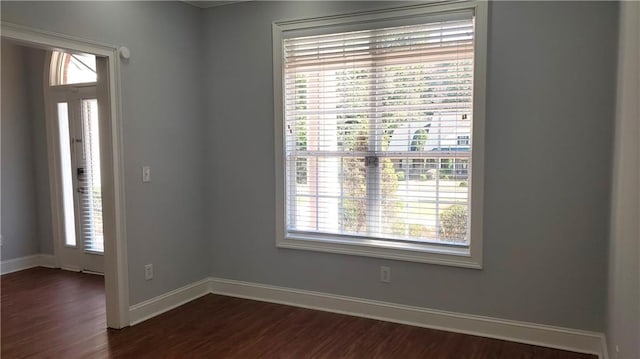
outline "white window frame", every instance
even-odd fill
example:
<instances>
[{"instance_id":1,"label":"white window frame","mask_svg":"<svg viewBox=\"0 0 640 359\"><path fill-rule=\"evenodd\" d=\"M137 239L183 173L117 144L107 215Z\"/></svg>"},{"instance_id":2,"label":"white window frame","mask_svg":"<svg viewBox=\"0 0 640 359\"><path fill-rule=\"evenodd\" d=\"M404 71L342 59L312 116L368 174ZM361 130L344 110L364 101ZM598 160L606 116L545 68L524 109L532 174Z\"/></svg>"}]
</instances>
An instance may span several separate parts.
<instances>
[{"instance_id":1,"label":"white window frame","mask_svg":"<svg viewBox=\"0 0 640 359\"><path fill-rule=\"evenodd\" d=\"M482 265L484 158L485 101L488 7L486 2L478 1L466 2L440 2L342 15L274 22L272 26L273 42L274 105L276 197L275 219L276 223L276 247L364 256L481 269ZM288 32L329 28L334 32L375 21L409 22L424 16L472 9L475 15L474 56L474 70L472 148L472 172L470 204L470 238L468 246L458 247L434 244L403 243L381 240L343 238L338 235L331 238L300 235L288 232L286 227L285 120L284 122L283 40Z\"/></svg>"}]
</instances>

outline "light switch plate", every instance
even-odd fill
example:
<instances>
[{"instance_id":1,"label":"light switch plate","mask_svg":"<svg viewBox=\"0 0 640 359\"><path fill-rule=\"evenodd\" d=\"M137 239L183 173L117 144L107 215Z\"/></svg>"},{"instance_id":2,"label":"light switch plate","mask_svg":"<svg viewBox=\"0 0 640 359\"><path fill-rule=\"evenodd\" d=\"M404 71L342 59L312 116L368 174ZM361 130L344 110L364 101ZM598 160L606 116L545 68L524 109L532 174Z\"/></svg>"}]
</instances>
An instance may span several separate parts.
<instances>
[{"instance_id":1,"label":"light switch plate","mask_svg":"<svg viewBox=\"0 0 640 359\"><path fill-rule=\"evenodd\" d=\"M143 166L142 169L142 181L146 183L151 181L151 170L150 166Z\"/></svg>"},{"instance_id":2,"label":"light switch plate","mask_svg":"<svg viewBox=\"0 0 640 359\"><path fill-rule=\"evenodd\" d=\"M144 266L145 274L145 280L152 280L153 278L153 266L152 264L148 264Z\"/></svg>"}]
</instances>

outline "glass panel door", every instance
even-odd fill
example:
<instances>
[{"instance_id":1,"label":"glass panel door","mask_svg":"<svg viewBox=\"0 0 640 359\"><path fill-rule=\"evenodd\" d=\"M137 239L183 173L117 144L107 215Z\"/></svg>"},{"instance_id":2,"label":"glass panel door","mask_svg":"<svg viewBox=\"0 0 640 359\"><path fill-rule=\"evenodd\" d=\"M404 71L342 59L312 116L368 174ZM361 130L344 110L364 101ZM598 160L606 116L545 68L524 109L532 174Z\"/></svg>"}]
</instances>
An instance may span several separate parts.
<instances>
[{"instance_id":1,"label":"glass panel door","mask_svg":"<svg viewBox=\"0 0 640 359\"><path fill-rule=\"evenodd\" d=\"M99 128L99 102L96 97L95 86L79 86L77 87L56 88L52 95L55 99L53 111L57 116L56 121L59 148L58 175L60 186L60 197L64 228L59 231L64 238L60 250L61 266L66 269L77 271L103 272L104 235L103 230L102 197Z\"/></svg>"}]
</instances>

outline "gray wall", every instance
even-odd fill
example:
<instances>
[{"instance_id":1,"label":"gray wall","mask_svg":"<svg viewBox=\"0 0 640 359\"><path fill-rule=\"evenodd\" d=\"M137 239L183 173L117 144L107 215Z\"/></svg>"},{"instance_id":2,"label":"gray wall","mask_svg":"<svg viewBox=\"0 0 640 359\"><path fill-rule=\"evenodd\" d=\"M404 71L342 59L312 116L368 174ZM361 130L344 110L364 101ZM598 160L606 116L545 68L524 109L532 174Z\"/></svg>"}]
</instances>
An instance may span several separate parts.
<instances>
[{"instance_id":1,"label":"gray wall","mask_svg":"<svg viewBox=\"0 0 640 359\"><path fill-rule=\"evenodd\" d=\"M640 97L640 2L625 2L621 4L620 27L616 119L612 202L611 235L609 251L609 284L607 334L609 354L611 359L640 358L640 225L638 221L640 217L640 106L638 101Z\"/></svg>"},{"instance_id":2,"label":"gray wall","mask_svg":"<svg viewBox=\"0 0 640 359\"><path fill-rule=\"evenodd\" d=\"M40 253L53 254L53 237L51 215L45 119L43 94L44 50L21 46L11 42L2 41L2 86L3 90L2 97L2 137L4 144L2 148L2 183L2 226L5 244L2 255L4 260Z\"/></svg>"},{"instance_id":3,"label":"gray wall","mask_svg":"<svg viewBox=\"0 0 640 359\"><path fill-rule=\"evenodd\" d=\"M50 193L49 184L49 170L48 166L46 126L44 105L43 88L44 64L46 51L39 49L25 47L25 64L27 72L27 97L29 104L29 112L31 124L33 163L35 175L35 192L37 211L37 237L39 241L39 252L45 254L53 254L53 235Z\"/></svg>"},{"instance_id":4,"label":"gray wall","mask_svg":"<svg viewBox=\"0 0 640 359\"><path fill-rule=\"evenodd\" d=\"M616 61L617 3L495 2L490 4L486 138L486 169L484 243L484 270L477 270L276 248L274 221L274 146L271 23L275 20L331 14L367 7L381 7L382 3L301 2L297 3L247 2L205 10L204 25L206 50L208 164L211 211L207 220L211 225L211 269L213 276L400 303L404 304L583 329L602 331L604 326L610 175ZM380 265L392 267L393 283L383 285L378 279Z\"/></svg>"},{"instance_id":5,"label":"gray wall","mask_svg":"<svg viewBox=\"0 0 640 359\"><path fill-rule=\"evenodd\" d=\"M121 65L122 109L124 128L126 215L131 305L208 276L210 271L209 240L206 231L205 181L202 168L205 162L204 120L199 82L202 72L200 26L200 10L187 4L175 2L15 2L1 1L1 20L96 41L128 46L132 53L131 61ZM141 182L141 165L150 165L152 169L152 182L146 185ZM154 280L145 282L143 266L148 263L154 263Z\"/></svg>"},{"instance_id":6,"label":"gray wall","mask_svg":"<svg viewBox=\"0 0 640 359\"><path fill-rule=\"evenodd\" d=\"M1 2L2 20L132 48L132 60L122 68L127 230L132 304L210 275L454 311L599 331L604 330L609 199L616 57L617 3L491 2L488 59L484 269L476 270L275 248L274 207L273 101L271 23L275 20L331 14L387 6L383 3L305 2L296 3L246 2L201 11L181 3L100 2L94 3ZM393 282L385 285L378 281L379 265L392 266ZM140 165L152 165L152 184L140 183ZM143 264L154 263L156 280L143 281Z\"/></svg>"},{"instance_id":7,"label":"gray wall","mask_svg":"<svg viewBox=\"0 0 640 359\"><path fill-rule=\"evenodd\" d=\"M2 41L1 50L1 123L0 127L1 139L1 146L0 150L1 158L1 223L0 227L3 238L3 244L0 250L2 260L6 260L35 254L39 252L37 207L36 194L34 190L35 184L34 158L32 148L32 136L30 112L29 108L27 72L25 67L26 57L25 48L6 41Z\"/></svg>"}]
</instances>

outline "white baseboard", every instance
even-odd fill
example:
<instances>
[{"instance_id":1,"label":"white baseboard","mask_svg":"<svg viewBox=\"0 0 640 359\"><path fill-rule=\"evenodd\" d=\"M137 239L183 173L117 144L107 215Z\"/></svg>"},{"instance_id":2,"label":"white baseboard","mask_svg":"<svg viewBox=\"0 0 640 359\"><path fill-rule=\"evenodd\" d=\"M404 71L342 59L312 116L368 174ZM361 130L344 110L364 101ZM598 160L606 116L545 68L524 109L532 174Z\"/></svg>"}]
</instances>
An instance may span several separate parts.
<instances>
[{"instance_id":1,"label":"white baseboard","mask_svg":"<svg viewBox=\"0 0 640 359\"><path fill-rule=\"evenodd\" d=\"M437 310L344 296L217 278L208 278L129 307L131 325L137 324L209 293L294 306L386 321L415 326L473 335L553 348L598 355L602 359L607 359L606 346L603 333L594 332L509 320Z\"/></svg>"},{"instance_id":2,"label":"white baseboard","mask_svg":"<svg viewBox=\"0 0 640 359\"><path fill-rule=\"evenodd\" d=\"M79 273L82 272L82 268L78 266L68 265L61 265L60 268L61 269L66 271L75 272Z\"/></svg>"},{"instance_id":3,"label":"white baseboard","mask_svg":"<svg viewBox=\"0 0 640 359\"><path fill-rule=\"evenodd\" d=\"M34 255L26 256L3 261L0 264L0 274L6 274L31 268L41 266L45 267L54 268L55 266L55 257L51 255L45 254L36 254Z\"/></svg>"},{"instance_id":4,"label":"white baseboard","mask_svg":"<svg viewBox=\"0 0 640 359\"><path fill-rule=\"evenodd\" d=\"M134 325L210 293L282 304L393 322L404 324L517 342L598 355L602 359L608 359L606 337L601 333L480 316L443 311L351 297L217 278L207 278L131 306L129 310L130 324ZM5 274L39 266L55 268L55 257L47 254L37 254L29 256L2 261L0 273Z\"/></svg>"},{"instance_id":5,"label":"white baseboard","mask_svg":"<svg viewBox=\"0 0 640 359\"><path fill-rule=\"evenodd\" d=\"M200 297L210 293L210 279L208 278L202 280L174 290L134 305L130 306L129 315L130 325L134 325L151 318L189 302Z\"/></svg>"},{"instance_id":6,"label":"white baseboard","mask_svg":"<svg viewBox=\"0 0 640 359\"><path fill-rule=\"evenodd\" d=\"M603 335L599 333L537 324L443 311L323 293L215 278L211 278L211 293L326 311L410 325L517 342L598 355L602 358Z\"/></svg>"}]
</instances>

